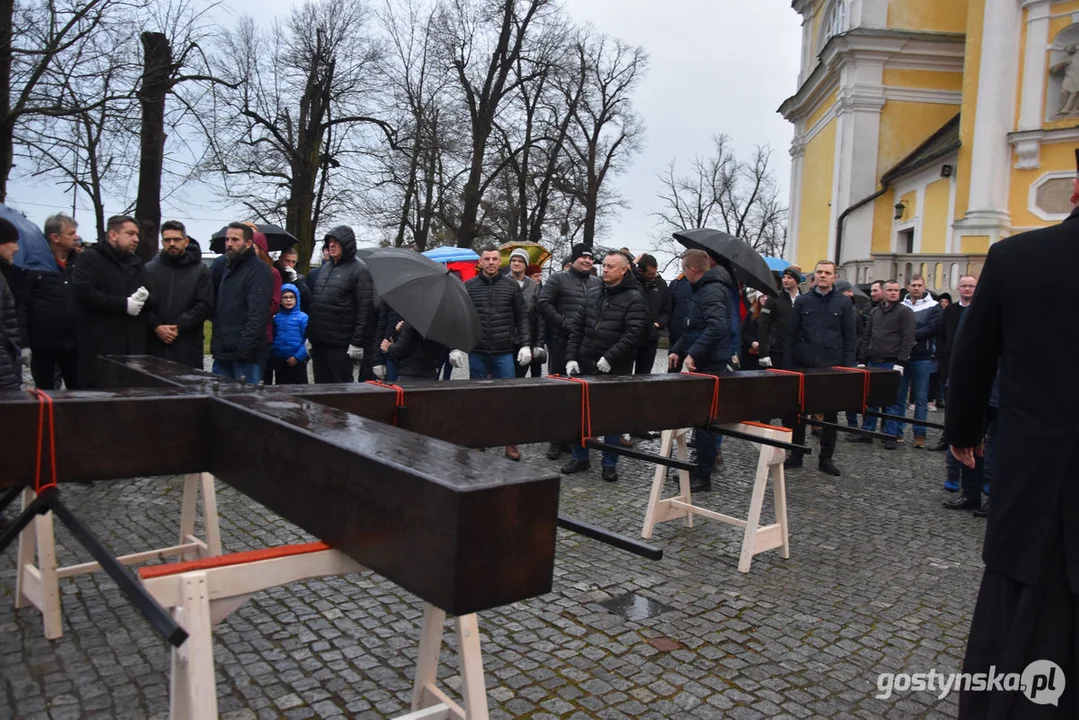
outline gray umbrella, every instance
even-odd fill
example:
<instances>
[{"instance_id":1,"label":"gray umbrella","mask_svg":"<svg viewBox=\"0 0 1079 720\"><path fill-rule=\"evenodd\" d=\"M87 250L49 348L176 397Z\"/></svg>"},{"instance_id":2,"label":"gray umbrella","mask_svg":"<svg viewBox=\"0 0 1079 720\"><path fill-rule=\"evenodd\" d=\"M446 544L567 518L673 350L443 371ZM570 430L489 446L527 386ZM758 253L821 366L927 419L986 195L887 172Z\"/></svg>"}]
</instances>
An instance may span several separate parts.
<instances>
[{"instance_id":1,"label":"gray umbrella","mask_svg":"<svg viewBox=\"0 0 1079 720\"><path fill-rule=\"evenodd\" d=\"M705 250L719 262L730 265L734 270L738 280L747 286L773 296L778 292L772 272L764 258L745 241L722 231L704 228L674 232L673 237L686 248Z\"/></svg>"},{"instance_id":2,"label":"gray umbrella","mask_svg":"<svg viewBox=\"0 0 1079 720\"><path fill-rule=\"evenodd\" d=\"M467 352L474 348L481 336L480 318L462 281L446 267L414 251L397 248L386 248L369 253L363 260L371 273L376 291L381 298L425 338Z\"/></svg>"}]
</instances>

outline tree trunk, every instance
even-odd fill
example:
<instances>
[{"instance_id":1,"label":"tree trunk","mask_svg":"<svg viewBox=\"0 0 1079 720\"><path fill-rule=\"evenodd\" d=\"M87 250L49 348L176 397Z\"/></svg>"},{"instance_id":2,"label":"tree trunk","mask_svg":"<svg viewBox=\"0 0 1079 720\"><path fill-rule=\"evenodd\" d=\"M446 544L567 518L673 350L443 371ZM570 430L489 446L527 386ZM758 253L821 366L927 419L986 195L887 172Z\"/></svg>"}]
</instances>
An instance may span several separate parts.
<instances>
[{"instance_id":1,"label":"tree trunk","mask_svg":"<svg viewBox=\"0 0 1079 720\"><path fill-rule=\"evenodd\" d=\"M481 138L475 137L471 166L468 178L462 192L462 206L461 217L457 234L457 247L466 248L471 248L479 234L477 219L479 207L482 199L480 188L483 170L484 152L489 132Z\"/></svg>"},{"instance_id":2,"label":"tree trunk","mask_svg":"<svg viewBox=\"0 0 1079 720\"><path fill-rule=\"evenodd\" d=\"M11 50L14 7L14 0L0 0L0 202L5 202L8 178L13 166L13 153L15 117L10 116L11 75L12 55Z\"/></svg>"},{"instance_id":3,"label":"tree trunk","mask_svg":"<svg viewBox=\"0 0 1079 720\"><path fill-rule=\"evenodd\" d=\"M159 246L158 235L161 219L160 193L166 135L164 126L165 100L170 88L170 78L173 62L171 45L166 35L161 33L142 32L141 38L144 54L144 65L138 97L141 110L139 179L135 213L140 232L138 254L145 263L156 254Z\"/></svg>"},{"instance_id":4,"label":"tree trunk","mask_svg":"<svg viewBox=\"0 0 1079 720\"><path fill-rule=\"evenodd\" d=\"M404 195L397 232L394 243L395 247L400 247L404 245L406 230L412 210L412 205L416 191L416 176L419 165L418 141L413 147L409 162L409 169L408 180Z\"/></svg>"}]
</instances>

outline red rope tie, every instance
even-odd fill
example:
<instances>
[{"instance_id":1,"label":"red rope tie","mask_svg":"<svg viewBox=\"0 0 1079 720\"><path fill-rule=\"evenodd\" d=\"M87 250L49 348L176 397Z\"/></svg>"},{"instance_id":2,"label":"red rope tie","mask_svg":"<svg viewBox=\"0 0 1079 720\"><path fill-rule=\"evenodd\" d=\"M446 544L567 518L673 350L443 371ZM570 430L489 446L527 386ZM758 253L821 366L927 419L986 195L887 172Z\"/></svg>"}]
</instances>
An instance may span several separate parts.
<instances>
[{"instance_id":1,"label":"red rope tie","mask_svg":"<svg viewBox=\"0 0 1079 720\"><path fill-rule=\"evenodd\" d=\"M798 422L802 423L802 416L805 412L805 402L804 398L805 390L805 376L802 372L773 368L769 368L768 371L773 373L797 376L799 381L798 396L799 411L798 416Z\"/></svg>"},{"instance_id":2,"label":"red rope tie","mask_svg":"<svg viewBox=\"0 0 1079 720\"><path fill-rule=\"evenodd\" d=\"M581 448L587 447L587 440L592 437L592 432L589 389L589 383L581 378L554 374L546 376L551 379L574 382L580 385L582 389L581 422Z\"/></svg>"},{"instance_id":3,"label":"red rope tie","mask_svg":"<svg viewBox=\"0 0 1079 720\"><path fill-rule=\"evenodd\" d=\"M718 376L686 371L682 371L681 374L710 379L714 381L712 398L708 417L712 420L716 420L718 416L719 402L719 386L720 382Z\"/></svg>"},{"instance_id":4,"label":"red rope tie","mask_svg":"<svg viewBox=\"0 0 1079 720\"><path fill-rule=\"evenodd\" d=\"M57 478L54 410L52 399L48 394L39 389L35 388L28 391L31 396L38 400L39 406L39 421L34 489L37 494L48 488L57 486ZM49 443L51 478L51 482L43 486L41 480L42 461L45 430L45 423L46 407L48 412L49 430Z\"/></svg>"},{"instance_id":5,"label":"red rope tie","mask_svg":"<svg viewBox=\"0 0 1079 720\"><path fill-rule=\"evenodd\" d=\"M842 366L832 366L832 369L840 371L855 372L862 373L864 378L863 383L862 412L864 413L867 409L868 397L870 390L870 370L863 368L854 368Z\"/></svg>"},{"instance_id":6,"label":"red rope tie","mask_svg":"<svg viewBox=\"0 0 1079 720\"><path fill-rule=\"evenodd\" d=\"M388 383L378 380L369 380L364 383L389 389L393 389L396 393L394 414L393 419L393 424L396 428L398 424L398 411L405 406L405 392L403 388L395 384Z\"/></svg>"}]
</instances>

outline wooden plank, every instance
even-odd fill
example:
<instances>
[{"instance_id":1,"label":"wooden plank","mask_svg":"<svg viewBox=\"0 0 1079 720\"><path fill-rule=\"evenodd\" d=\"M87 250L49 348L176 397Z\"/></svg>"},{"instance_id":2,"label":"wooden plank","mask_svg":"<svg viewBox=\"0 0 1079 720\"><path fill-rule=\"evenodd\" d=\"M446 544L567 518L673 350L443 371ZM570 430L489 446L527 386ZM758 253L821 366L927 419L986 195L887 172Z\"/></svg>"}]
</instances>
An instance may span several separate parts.
<instances>
[{"instance_id":1,"label":"wooden plank","mask_svg":"<svg viewBox=\"0 0 1079 720\"><path fill-rule=\"evenodd\" d=\"M257 393L216 398L212 414L212 473L255 500L426 601L459 616L547 593L552 584L559 486L559 474L458 447L325 406L287 397Z\"/></svg>"}]
</instances>

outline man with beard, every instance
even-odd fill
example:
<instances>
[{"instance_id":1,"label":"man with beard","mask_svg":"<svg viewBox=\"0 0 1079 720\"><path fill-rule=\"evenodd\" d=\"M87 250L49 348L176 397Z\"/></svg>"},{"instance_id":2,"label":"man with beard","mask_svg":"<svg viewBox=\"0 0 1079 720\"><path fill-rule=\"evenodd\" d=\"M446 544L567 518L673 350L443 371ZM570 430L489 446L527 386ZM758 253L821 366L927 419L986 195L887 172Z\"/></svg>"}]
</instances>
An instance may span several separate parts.
<instances>
[{"instance_id":1,"label":"man with beard","mask_svg":"<svg viewBox=\"0 0 1079 720\"><path fill-rule=\"evenodd\" d=\"M80 387L95 388L98 357L102 355L132 355L145 354L148 316L143 310L150 296L142 262L135 253L139 240L139 229L136 220L130 216L121 215L108 218L106 240L93 245L83 252L76 264L72 279L76 299L81 311L78 333L79 360L78 377Z\"/></svg>"},{"instance_id":2,"label":"man with beard","mask_svg":"<svg viewBox=\"0 0 1079 720\"><path fill-rule=\"evenodd\" d=\"M162 251L146 265L146 274L155 290L155 304L148 308L150 334L147 344L149 354L199 369L203 368L204 323L213 314L214 294L209 269L201 262L201 250L197 242L187 237L184 225L176 219L164 222L161 227Z\"/></svg>"},{"instance_id":3,"label":"man with beard","mask_svg":"<svg viewBox=\"0 0 1079 720\"><path fill-rule=\"evenodd\" d=\"M309 316L308 335L310 343L315 383L354 382L353 367L360 363L360 381L376 379L374 373L378 311L374 301L373 280L365 265L356 258L356 236L349 226L341 225L326 234L325 242L330 260L321 267L310 285L311 303L307 311Z\"/></svg>"},{"instance_id":4,"label":"man with beard","mask_svg":"<svg viewBox=\"0 0 1079 720\"><path fill-rule=\"evenodd\" d=\"M566 371L568 375L594 375L598 374L631 375L638 350L647 341L648 327L648 309L640 289L640 285L631 269L631 258L620 252L611 252L604 258L601 284L588 290L583 305L574 317L566 350ZM560 469L564 475L588 470L590 466L588 450L578 445L573 446L571 460ZM609 482L617 482L616 455L604 452L602 460L602 479ZM620 438L617 434L604 437L605 444L617 444Z\"/></svg>"},{"instance_id":5,"label":"man with beard","mask_svg":"<svg viewBox=\"0 0 1079 720\"><path fill-rule=\"evenodd\" d=\"M271 301L274 289L274 279L270 267L259 258L254 248L254 230L246 223L234 222L227 227L225 240L226 264L217 292L211 343L214 373L235 379L243 377L250 383L258 383L262 378L269 351L266 329L271 317Z\"/></svg>"}]
</instances>

